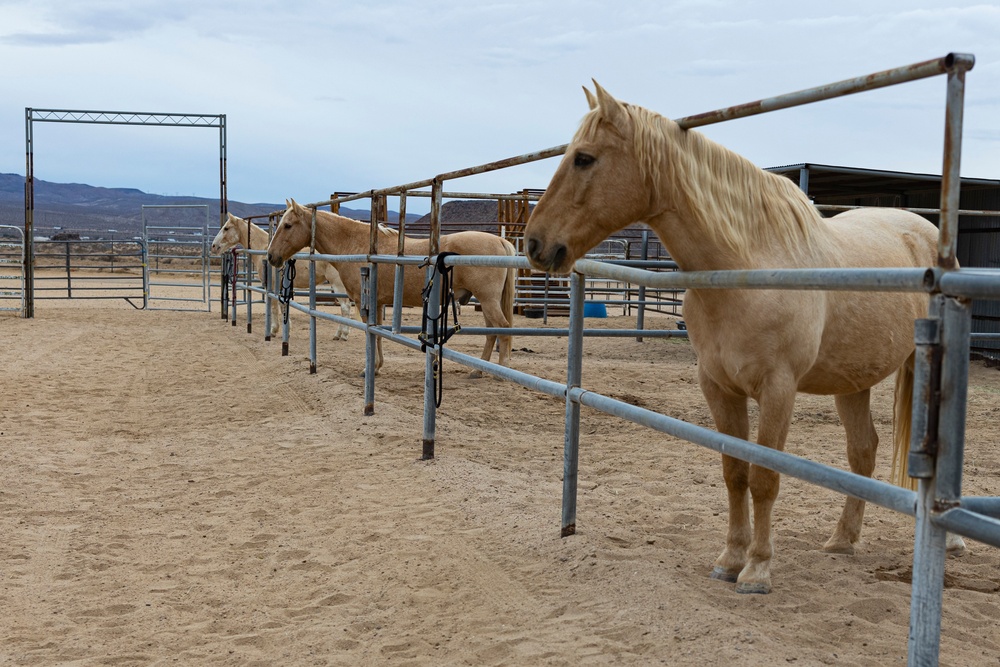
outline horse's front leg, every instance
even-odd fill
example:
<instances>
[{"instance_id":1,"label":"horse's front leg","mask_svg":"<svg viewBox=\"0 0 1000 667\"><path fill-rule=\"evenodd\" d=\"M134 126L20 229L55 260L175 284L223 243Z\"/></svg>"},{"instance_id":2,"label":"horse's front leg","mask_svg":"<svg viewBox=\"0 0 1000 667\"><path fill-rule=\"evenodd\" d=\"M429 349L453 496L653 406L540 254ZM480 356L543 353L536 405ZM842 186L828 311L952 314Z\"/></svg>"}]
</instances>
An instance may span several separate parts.
<instances>
[{"instance_id":1,"label":"horse's front leg","mask_svg":"<svg viewBox=\"0 0 1000 667\"><path fill-rule=\"evenodd\" d=\"M269 334L272 339L279 335L280 327L283 320L282 310L278 300L266 294L265 293L265 298L268 302L271 310L270 332Z\"/></svg>"},{"instance_id":2,"label":"horse's front leg","mask_svg":"<svg viewBox=\"0 0 1000 667\"><path fill-rule=\"evenodd\" d=\"M737 578L737 593L769 593L771 588L770 569L773 552L772 527L772 510L780 487L780 474L758 465L750 465L748 482L753 505L753 534L749 549L747 563ZM781 451L784 447L793 410L796 391L795 380L771 376L758 401L760 409L758 440L760 445Z\"/></svg>"},{"instance_id":3,"label":"horse's front leg","mask_svg":"<svg viewBox=\"0 0 1000 667\"><path fill-rule=\"evenodd\" d=\"M751 535L749 511L748 480L749 464L739 459L722 455L723 473L728 496L728 529L725 548L713 565L711 578L734 583L746 564ZM743 439L748 439L749 429L746 397L732 394L724 391L703 373L700 373L700 384L719 432Z\"/></svg>"},{"instance_id":4,"label":"horse's front leg","mask_svg":"<svg viewBox=\"0 0 1000 667\"><path fill-rule=\"evenodd\" d=\"M264 292L265 308L270 308L271 318L268 337L274 338L278 335L282 321L281 307L277 300L269 295L268 290ZM252 260L257 277L263 287L266 284L270 284L271 266L264 261L263 256L253 255Z\"/></svg>"}]
</instances>

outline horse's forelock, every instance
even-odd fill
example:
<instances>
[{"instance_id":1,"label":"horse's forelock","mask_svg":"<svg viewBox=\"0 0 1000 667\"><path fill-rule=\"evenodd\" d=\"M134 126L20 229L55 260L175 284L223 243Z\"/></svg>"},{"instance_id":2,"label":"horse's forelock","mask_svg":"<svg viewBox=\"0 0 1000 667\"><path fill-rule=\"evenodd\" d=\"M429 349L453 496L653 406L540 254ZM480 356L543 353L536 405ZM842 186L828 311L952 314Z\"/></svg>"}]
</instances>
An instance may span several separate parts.
<instances>
[{"instance_id":1,"label":"horse's forelock","mask_svg":"<svg viewBox=\"0 0 1000 667\"><path fill-rule=\"evenodd\" d=\"M298 221L301 217L296 207L292 206L286 209L279 221L279 224L282 225L286 223L290 223L294 221Z\"/></svg>"}]
</instances>

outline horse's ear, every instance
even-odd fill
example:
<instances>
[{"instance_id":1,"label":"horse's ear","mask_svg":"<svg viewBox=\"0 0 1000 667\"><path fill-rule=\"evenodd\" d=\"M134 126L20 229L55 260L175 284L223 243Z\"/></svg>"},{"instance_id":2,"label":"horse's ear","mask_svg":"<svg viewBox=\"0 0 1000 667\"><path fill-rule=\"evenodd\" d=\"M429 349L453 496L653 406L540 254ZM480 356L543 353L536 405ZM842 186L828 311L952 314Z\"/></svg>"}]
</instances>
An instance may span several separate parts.
<instances>
[{"instance_id":1,"label":"horse's ear","mask_svg":"<svg viewBox=\"0 0 1000 667\"><path fill-rule=\"evenodd\" d=\"M597 100L591 92L584 86L583 88L587 101L589 109L592 110L597 107Z\"/></svg>"},{"instance_id":2,"label":"horse's ear","mask_svg":"<svg viewBox=\"0 0 1000 667\"><path fill-rule=\"evenodd\" d=\"M286 199L286 209L291 207L292 206L291 202L287 197Z\"/></svg>"},{"instance_id":3,"label":"horse's ear","mask_svg":"<svg viewBox=\"0 0 1000 667\"><path fill-rule=\"evenodd\" d=\"M594 80L593 81L596 93L597 106L599 107L601 116L624 134L627 124L627 120L624 108L621 102L616 99Z\"/></svg>"}]
</instances>

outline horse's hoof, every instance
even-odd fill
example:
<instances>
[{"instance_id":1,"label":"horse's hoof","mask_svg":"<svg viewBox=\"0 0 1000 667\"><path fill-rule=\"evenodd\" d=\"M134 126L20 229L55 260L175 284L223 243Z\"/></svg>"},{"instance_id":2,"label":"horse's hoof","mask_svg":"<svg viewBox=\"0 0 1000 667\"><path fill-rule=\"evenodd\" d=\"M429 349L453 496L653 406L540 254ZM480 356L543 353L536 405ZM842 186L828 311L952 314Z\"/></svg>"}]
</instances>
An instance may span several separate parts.
<instances>
[{"instance_id":1,"label":"horse's hoof","mask_svg":"<svg viewBox=\"0 0 1000 667\"><path fill-rule=\"evenodd\" d=\"M720 567L714 567L712 571L709 575L711 579L717 580L729 583L735 583L737 580L738 572L732 572Z\"/></svg>"},{"instance_id":2,"label":"horse's hoof","mask_svg":"<svg viewBox=\"0 0 1000 667\"><path fill-rule=\"evenodd\" d=\"M741 583L737 583L736 592L740 594L768 594L772 588L769 582L743 582Z\"/></svg>"},{"instance_id":3,"label":"horse's hoof","mask_svg":"<svg viewBox=\"0 0 1000 667\"><path fill-rule=\"evenodd\" d=\"M852 555L856 554L854 545L848 542L828 542L823 547L824 552L833 554Z\"/></svg>"},{"instance_id":4,"label":"horse's hoof","mask_svg":"<svg viewBox=\"0 0 1000 667\"><path fill-rule=\"evenodd\" d=\"M949 557L959 557L963 556L968 552L964 541L960 535L949 533L946 539L946 555Z\"/></svg>"}]
</instances>

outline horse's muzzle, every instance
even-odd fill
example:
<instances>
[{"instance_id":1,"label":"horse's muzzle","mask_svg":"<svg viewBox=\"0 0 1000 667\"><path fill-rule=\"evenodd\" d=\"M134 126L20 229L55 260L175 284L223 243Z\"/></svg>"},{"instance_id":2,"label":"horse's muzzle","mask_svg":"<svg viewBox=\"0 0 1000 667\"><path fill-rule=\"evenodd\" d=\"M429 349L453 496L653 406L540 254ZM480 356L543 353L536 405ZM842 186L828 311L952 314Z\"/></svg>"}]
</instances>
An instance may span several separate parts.
<instances>
[{"instance_id":1,"label":"horse's muzzle","mask_svg":"<svg viewBox=\"0 0 1000 667\"><path fill-rule=\"evenodd\" d=\"M532 237L527 239L526 254L533 267L539 270L555 273L559 271L566 259L567 253L567 249L565 245L561 244L554 244L546 250L543 243L536 238Z\"/></svg>"},{"instance_id":2,"label":"horse's muzzle","mask_svg":"<svg viewBox=\"0 0 1000 667\"><path fill-rule=\"evenodd\" d=\"M276 268L280 268L284 262L278 255L269 251L267 255L268 263L272 266Z\"/></svg>"}]
</instances>

